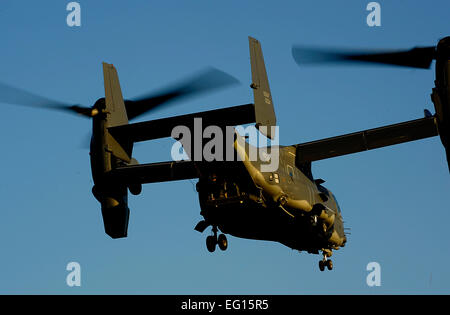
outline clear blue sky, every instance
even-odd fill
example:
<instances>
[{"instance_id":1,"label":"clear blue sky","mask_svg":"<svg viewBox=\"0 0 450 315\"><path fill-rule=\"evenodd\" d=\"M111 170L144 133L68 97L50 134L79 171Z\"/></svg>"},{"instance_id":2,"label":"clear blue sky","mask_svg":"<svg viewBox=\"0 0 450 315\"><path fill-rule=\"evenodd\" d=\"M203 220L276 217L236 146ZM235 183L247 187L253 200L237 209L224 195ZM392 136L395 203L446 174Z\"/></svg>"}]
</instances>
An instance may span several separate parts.
<instances>
[{"instance_id":1,"label":"clear blue sky","mask_svg":"<svg viewBox=\"0 0 450 315\"><path fill-rule=\"evenodd\" d=\"M61 113L0 104L1 145L0 218L0 293L50 293L73 294L86 293L213 294L345 294L450 293L450 237L448 232L450 179L443 148L438 137L314 163L313 175L324 180L340 201L346 225L352 229L347 246L333 254L334 271L320 273L317 264L320 256L294 252L280 244L229 237L229 250L211 254L205 248L205 236L192 229L201 218L193 181L145 185L141 196L128 198L131 211L128 239L112 240L104 233L99 203L92 197L88 150L80 147L91 127L89 120ZM252 102L247 35L261 40L280 129L280 143L288 145L422 117L424 108L434 111L429 95L433 86L434 71L368 66L298 67L291 56L292 44L366 48L410 48L417 45L435 45L439 39L450 34L450 3L446 1L381 1L381 27L370 28L366 24L368 0L326 1L110 1L81 1L81 28L66 26L66 1L22 1L2 0L0 7L0 37L2 41L0 80L51 98L88 105L104 95L101 61L113 63L118 70L124 96L131 97L157 89L209 66L224 70L240 80L242 85L180 103L141 118L150 119ZM138 160L144 162L168 160L172 141L161 140L137 146L135 153ZM66 284L66 265L73 260L81 264L82 286L70 288ZM369 288L366 284L367 264L373 261L381 264L382 286Z\"/></svg>"}]
</instances>

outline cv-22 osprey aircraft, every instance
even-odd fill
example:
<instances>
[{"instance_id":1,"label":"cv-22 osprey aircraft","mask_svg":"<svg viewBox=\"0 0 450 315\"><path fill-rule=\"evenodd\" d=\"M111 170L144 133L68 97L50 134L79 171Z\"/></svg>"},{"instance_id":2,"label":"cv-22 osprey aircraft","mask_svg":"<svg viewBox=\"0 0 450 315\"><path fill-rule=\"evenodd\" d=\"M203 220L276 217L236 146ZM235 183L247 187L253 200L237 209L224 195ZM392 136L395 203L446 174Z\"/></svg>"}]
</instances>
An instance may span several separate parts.
<instances>
[{"instance_id":1,"label":"cv-22 osprey aircraft","mask_svg":"<svg viewBox=\"0 0 450 315\"><path fill-rule=\"evenodd\" d=\"M331 252L345 246L347 241L341 210L335 196L323 185L324 180L312 177L311 162L439 135L449 157L450 121L450 38L442 39L436 47L418 48L409 51L350 55L318 51L322 61L366 61L424 68L429 67L432 60L436 58L436 86L433 90L432 98L436 111L434 115L426 111L424 118L315 141L287 146L272 146L266 150L267 154L251 158L254 147L237 132L233 134L232 141L223 144L225 151L232 149L234 160L219 160L193 159L143 164L139 164L132 154L134 143L173 136L174 127L184 126L193 131L195 120L201 118L204 126L217 126L227 133L230 126L254 124L263 135L273 139L275 135L276 118L260 43L256 39L249 37L252 77L253 103L202 112L135 123L129 121L170 101L232 83L232 78L217 70L211 70L161 93L148 95L132 100L124 100L122 94L116 69L112 64L103 63L105 97L98 99L92 107L64 104L4 84L0 86L0 102L32 105L73 112L92 118L92 134L90 146L91 167L94 184L92 191L101 206L105 232L112 238L122 238L127 236L130 211L128 205L128 191L136 196L142 192L141 184L192 179L199 179L196 186L203 219L194 228L201 233L211 226L211 234L206 239L207 250L214 252L217 246L224 251L228 248L227 234L240 238L278 242L293 249L323 256L319 263L320 270L332 269ZM264 170L264 166L274 158L278 159L277 169ZM294 47L293 51L296 61L301 62L304 50ZM195 145L195 139L184 143L179 139L188 154Z\"/></svg>"}]
</instances>

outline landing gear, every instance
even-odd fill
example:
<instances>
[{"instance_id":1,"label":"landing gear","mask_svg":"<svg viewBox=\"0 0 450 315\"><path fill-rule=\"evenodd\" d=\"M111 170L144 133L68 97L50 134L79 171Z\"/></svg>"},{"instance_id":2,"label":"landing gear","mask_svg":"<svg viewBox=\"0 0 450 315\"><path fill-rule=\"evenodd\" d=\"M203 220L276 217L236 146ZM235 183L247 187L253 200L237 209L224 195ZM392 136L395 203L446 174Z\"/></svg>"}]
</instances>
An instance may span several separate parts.
<instances>
[{"instance_id":1,"label":"landing gear","mask_svg":"<svg viewBox=\"0 0 450 315\"><path fill-rule=\"evenodd\" d=\"M213 226L212 230L213 234L213 235L208 236L206 239L206 245L209 252L214 252L216 248L217 244L221 250L224 251L226 250L228 246L228 242L226 237L224 234L220 234L217 238L217 233L218 231L217 226Z\"/></svg>"},{"instance_id":2,"label":"landing gear","mask_svg":"<svg viewBox=\"0 0 450 315\"><path fill-rule=\"evenodd\" d=\"M325 208L322 204L315 204L313 207L313 208L310 213L311 217L311 223L313 227L317 226L318 222L318 220L322 212Z\"/></svg>"},{"instance_id":3,"label":"landing gear","mask_svg":"<svg viewBox=\"0 0 450 315\"><path fill-rule=\"evenodd\" d=\"M332 260L327 260L327 266L328 270L332 270L333 269L333 265Z\"/></svg>"},{"instance_id":4,"label":"landing gear","mask_svg":"<svg viewBox=\"0 0 450 315\"><path fill-rule=\"evenodd\" d=\"M324 271L325 269L325 265L324 261L320 260L322 261L319 261L319 267L320 271Z\"/></svg>"},{"instance_id":5,"label":"landing gear","mask_svg":"<svg viewBox=\"0 0 450 315\"><path fill-rule=\"evenodd\" d=\"M332 270L333 268L333 263L331 259L328 259L328 257L330 257L332 253L330 250L324 250L323 253L323 258L320 262L319 260L319 267L320 271L324 271L325 270L325 266L328 270Z\"/></svg>"},{"instance_id":6,"label":"landing gear","mask_svg":"<svg viewBox=\"0 0 450 315\"><path fill-rule=\"evenodd\" d=\"M328 260L327 259L319 261L319 267L320 271L324 271L325 269L326 266L328 270L332 270L333 269L333 265L332 260Z\"/></svg>"},{"instance_id":7,"label":"landing gear","mask_svg":"<svg viewBox=\"0 0 450 315\"><path fill-rule=\"evenodd\" d=\"M215 237L211 235L206 238L206 245L209 252L214 252L216 248L217 241Z\"/></svg>"},{"instance_id":8,"label":"landing gear","mask_svg":"<svg viewBox=\"0 0 450 315\"><path fill-rule=\"evenodd\" d=\"M220 234L218 238L218 242L219 248L223 251L225 251L226 250L228 246L228 242L226 236L224 234Z\"/></svg>"}]
</instances>

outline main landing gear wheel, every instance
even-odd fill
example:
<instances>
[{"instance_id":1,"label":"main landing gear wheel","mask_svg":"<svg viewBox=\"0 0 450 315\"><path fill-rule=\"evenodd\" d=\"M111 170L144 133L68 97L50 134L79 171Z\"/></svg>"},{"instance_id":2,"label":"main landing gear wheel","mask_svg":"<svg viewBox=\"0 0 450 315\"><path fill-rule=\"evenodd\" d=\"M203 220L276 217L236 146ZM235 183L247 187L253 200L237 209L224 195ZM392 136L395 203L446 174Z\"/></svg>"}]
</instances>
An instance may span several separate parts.
<instances>
[{"instance_id":1,"label":"main landing gear wheel","mask_svg":"<svg viewBox=\"0 0 450 315\"><path fill-rule=\"evenodd\" d=\"M206 245L209 252L214 252L216 248L217 244L221 250L224 251L228 248L228 241L225 235L221 233L217 238L217 233L218 231L217 226L213 226L212 231L213 234L207 237L206 240Z\"/></svg>"},{"instance_id":2,"label":"main landing gear wheel","mask_svg":"<svg viewBox=\"0 0 450 315\"><path fill-rule=\"evenodd\" d=\"M319 267L320 271L324 271L325 270L325 266L328 270L332 270L333 268L333 264L332 260L328 259L327 258L331 256L331 251L324 251L323 254L323 258L320 262L319 260Z\"/></svg>"},{"instance_id":3,"label":"main landing gear wheel","mask_svg":"<svg viewBox=\"0 0 450 315\"><path fill-rule=\"evenodd\" d=\"M319 261L319 267L320 271L324 271L325 270L325 266L328 270L332 270L333 269L333 265L332 260L323 260Z\"/></svg>"},{"instance_id":4,"label":"main landing gear wheel","mask_svg":"<svg viewBox=\"0 0 450 315\"><path fill-rule=\"evenodd\" d=\"M215 236L211 235L206 238L206 245L209 252L214 252L216 248L217 240Z\"/></svg>"},{"instance_id":5,"label":"main landing gear wheel","mask_svg":"<svg viewBox=\"0 0 450 315\"><path fill-rule=\"evenodd\" d=\"M325 270L325 266L324 261L320 260L322 261L319 261L319 267L320 271L324 271Z\"/></svg>"},{"instance_id":6,"label":"main landing gear wheel","mask_svg":"<svg viewBox=\"0 0 450 315\"><path fill-rule=\"evenodd\" d=\"M228 242L226 236L224 234L220 234L218 238L218 245L221 250L224 251L226 250L228 246Z\"/></svg>"}]
</instances>

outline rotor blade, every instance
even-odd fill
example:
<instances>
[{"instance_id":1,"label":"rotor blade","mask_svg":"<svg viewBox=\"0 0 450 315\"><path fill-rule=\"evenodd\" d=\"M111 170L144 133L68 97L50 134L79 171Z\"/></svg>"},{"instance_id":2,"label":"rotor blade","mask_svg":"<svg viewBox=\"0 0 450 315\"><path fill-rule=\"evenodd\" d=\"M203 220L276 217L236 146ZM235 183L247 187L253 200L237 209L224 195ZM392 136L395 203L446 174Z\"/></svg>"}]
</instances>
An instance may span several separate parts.
<instances>
[{"instance_id":1,"label":"rotor blade","mask_svg":"<svg viewBox=\"0 0 450 315\"><path fill-rule=\"evenodd\" d=\"M74 112L88 117L92 117L92 109L88 107L84 107L77 105L71 105L63 102L57 101L32 93L22 89L10 86L6 84L0 82L0 102L5 103L32 107L66 111L67 112Z\"/></svg>"},{"instance_id":2,"label":"rotor blade","mask_svg":"<svg viewBox=\"0 0 450 315\"><path fill-rule=\"evenodd\" d=\"M376 63L400 66L427 69L431 66L432 59L435 59L435 47L418 47L410 50L396 51L381 51L377 52L371 51L344 51L325 49L306 48L299 46L294 46L292 49L292 54L296 62L300 65L308 63L344 63L357 62Z\"/></svg>"},{"instance_id":3,"label":"rotor blade","mask_svg":"<svg viewBox=\"0 0 450 315\"><path fill-rule=\"evenodd\" d=\"M155 109L160 108L170 102L198 94L238 83L238 80L233 77L232 76L214 68L209 68L204 71L172 87L165 89L158 93L144 95L133 100L125 100L125 104L127 112L128 119L132 119L138 116Z\"/></svg>"}]
</instances>

